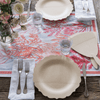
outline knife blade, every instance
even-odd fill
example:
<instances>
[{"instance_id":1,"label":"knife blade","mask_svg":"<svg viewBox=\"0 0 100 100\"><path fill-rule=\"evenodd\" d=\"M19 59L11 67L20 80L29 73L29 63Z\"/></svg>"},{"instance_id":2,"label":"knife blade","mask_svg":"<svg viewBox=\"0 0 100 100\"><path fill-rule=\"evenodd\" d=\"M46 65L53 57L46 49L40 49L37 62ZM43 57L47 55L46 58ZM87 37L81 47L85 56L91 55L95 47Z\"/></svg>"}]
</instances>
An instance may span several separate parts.
<instances>
[{"instance_id":1,"label":"knife blade","mask_svg":"<svg viewBox=\"0 0 100 100\"><path fill-rule=\"evenodd\" d=\"M83 75L86 80L86 72L85 63L83 63L83 68L82 66L83 74Z\"/></svg>"}]
</instances>

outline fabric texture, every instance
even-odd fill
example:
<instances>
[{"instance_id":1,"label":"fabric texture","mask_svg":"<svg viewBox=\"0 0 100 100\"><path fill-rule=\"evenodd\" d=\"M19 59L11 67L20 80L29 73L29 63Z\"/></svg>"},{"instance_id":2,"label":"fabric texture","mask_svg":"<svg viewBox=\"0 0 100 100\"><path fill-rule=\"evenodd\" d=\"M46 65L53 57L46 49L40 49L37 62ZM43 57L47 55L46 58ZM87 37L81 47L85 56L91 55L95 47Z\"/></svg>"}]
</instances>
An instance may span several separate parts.
<instances>
[{"instance_id":1,"label":"fabric texture","mask_svg":"<svg viewBox=\"0 0 100 100\"><path fill-rule=\"evenodd\" d=\"M24 59L28 59L26 58L32 59L32 57L35 61L35 63L37 63L45 57L51 55L62 55L61 50L60 52L60 47L59 43L62 39L66 39L70 36L79 32L92 31L97 32L96 36L97 35L98 37L98 33L96 24L96 20L86 21L77 21L76 17L75 19L75 14L74 12L70 14L70 16L65 19L57 21L53 21L45 20L44 18L43 22L43 26L45 27L43 30L39 31L34 27L33 22L32 20L31 20L26 23L27 27L27 30L24 31L20 29L20 25L13 29L17 31L18 31L19 36L14 41L11 45L8 50L3 50L5 49L1 48L0 53L0 75L3 76L11 76L12 64L10 63L12 63L14 59L20 59L18 58ZM95 75L99 75L100 71L95 70L92 65L89 58L86 57L81 55L75 51L73 50L72 49L70 55L67 55L76 63L77 63L80 68L81 69L84 62L86 63L87 71L88 75L92 76ZM35 13L31 12L31 16ZM24 12L23 14L26 15L28 14ZM2 71L5 72L3 75L2 72ZM7 71L8 74L6 74ZM10 66L7 65L9 64ZM94 73L96 74L91 74ZM17 14L16 16L18 16Z\"/></svg>"},{"instance_id":2,"label":"fabric texture","mask_svg":"<svg viewBox=\"0 0 100 100\"><path fill-rule=\"evenodd\" d=\"M11 80L9 92L9 94L8 98L11 100L17 100L21 99L19 100L26 99L34 99L35 98L34 95L35 92L34 87L33 79L33 75L35 64L35 63L34 59L24 59L23 62L23 68L20 78L21 90L25 89L24 88L25 82L25 63L26 61L29 62L29 66L26 67L29 67L29 74L27 76L27 93L26 94L22 93L21 94L17 94L18 82L19 78L18 67L18 59L15 59L13 63L13 67L12 71Z\"/></svg>"}]
</instances>

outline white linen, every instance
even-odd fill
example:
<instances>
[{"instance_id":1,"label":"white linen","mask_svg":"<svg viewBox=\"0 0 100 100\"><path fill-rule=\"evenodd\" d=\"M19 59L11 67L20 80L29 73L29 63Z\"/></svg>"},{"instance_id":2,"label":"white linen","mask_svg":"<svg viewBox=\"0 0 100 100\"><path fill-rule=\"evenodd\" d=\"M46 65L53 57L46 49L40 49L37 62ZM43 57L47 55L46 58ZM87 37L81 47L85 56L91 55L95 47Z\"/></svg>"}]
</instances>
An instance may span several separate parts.
<instances>
[{"instance_id":1,"label":"white linen","mask_svg":"<svg viewBox=\"0 0 100 100\"><path fill-rule=\"evenodd\" d=\"M87 0L89 1L83 0L74 0L75 12L75 17L79 20L91 20L96 19L94 7L93 2L92 0ZM88 6L90 11L88 14L87 12ZM86 10L83 10L83 6L85 9Z\"/></svg>"},{"instance_id":2,"label":"white linen","mask_svg":"<svg viewBox=\"0 0 100 100\"><path fill-rule=\"evenodd\" d=\"M28 75L27 76L27 94L22 94L24 93L18 94L16 93L17 91L19 77L18 70L18 59L15 59L13 63L13 66L11 80L9 94L8 98L11 100L15 100L30 99L34 99L34 88L33 79L33 75L35 64L35 63L34 59L23 59L23 70L20 77L21 81L20 80L21 84L21 89L23 89L25 84L25 70L24 72L25 68L25 62L28 61L29 63L30 71Z\"/></svg>"}]
</instances>

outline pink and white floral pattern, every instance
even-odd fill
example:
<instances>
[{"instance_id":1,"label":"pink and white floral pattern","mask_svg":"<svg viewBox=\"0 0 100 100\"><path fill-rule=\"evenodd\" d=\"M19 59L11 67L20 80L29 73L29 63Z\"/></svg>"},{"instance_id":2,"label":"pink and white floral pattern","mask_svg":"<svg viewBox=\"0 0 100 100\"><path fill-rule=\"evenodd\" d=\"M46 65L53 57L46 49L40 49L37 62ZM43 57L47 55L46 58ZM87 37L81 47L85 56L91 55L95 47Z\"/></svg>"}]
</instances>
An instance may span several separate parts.
<instances>
[{"instance_id":1,"label":"pink and white floral pattern","mask_svg":"<svg viewBox=\"0 0 100 100\"><path fill-rule=\"evenodd\" d=\"M19 33L19 37L15 39L10 48L11 49L6 51L4 50L0 51L0 63L1 65L5 63L8 63L6 62L10 60L9 59L21 58L24 59L30 58L34 58L37 64L41 59L42 59L47 56L52 55L61 55L59 43L62 39L66 39L68 37L73 34L77 34L78 32L91 31L96 31L96 24L94 20L85 22L78 22L75 18L74 13L73 13L66 19L65 19L58 21L55 22L47 20L44 20L44 24L46 27L47 28L43 30L43 33L47 34L47 37L45 38L50 39L48 38L53 37L48 41L50 42L46 42L42 41L41 37L39 37L39 33L40 34L34 26L32 22L30 22L27 26L27 30L25 31L20 31ZM71 49L71 54L67 56L70 57L76 63L77 63L80 68L81 69L84 62L86 63L87 67L88 70L92 69L92 65L89 58L88 58L77 53L76 51L72 50ZM72 24L64 26L63 25L70 22ZM71 22L75 22L74 24ZM5 53L6 55L3 54Z\"/></svg>"}]
</instances>

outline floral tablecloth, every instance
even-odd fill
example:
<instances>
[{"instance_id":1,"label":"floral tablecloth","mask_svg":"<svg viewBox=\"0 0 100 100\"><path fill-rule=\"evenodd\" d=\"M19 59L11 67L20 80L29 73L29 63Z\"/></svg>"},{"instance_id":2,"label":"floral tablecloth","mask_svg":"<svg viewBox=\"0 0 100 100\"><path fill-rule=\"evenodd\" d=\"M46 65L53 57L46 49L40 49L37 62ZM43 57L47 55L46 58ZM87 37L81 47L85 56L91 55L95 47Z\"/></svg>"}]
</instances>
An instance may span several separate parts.
<instances>
[{"instance_id":1,"label":"floral tablecloth","mask_svg":"<svg viewBox=\"0 0 100 100\"><path fill-rule=\"evenodd\" d=\"M38 30L34 27L32 20L31 21L27 23L27 30L23 31L21 30L19 26L18 26L15 28L14 29L18 31L19 36L14 41L11 45L8 50L4 50L1 45L0 50L0 76L3 77L10 77L12 72L11 69L12 71L13 60L19 58L25 59L30 58L34 58L36 63L37 63L42 59L47 56L52 55L61 55L59 43L62 39L66 39L68 37L73 34L77 34L79 32L89 31L93 31L97 32L97 36L98 34L97 29L96 22L95 20L89 21L84 21L78 22L76 18L75 17L75 13L73 12L68 18L54 22L54 21L45 20L44 18L44 26L47 27L43 30L43 34L42 36L40 32L36 31ZM87 69L87 74L90 76L100 76L100 68L99 70L95 70L92 65L89 58L83 56L77 53L76 51L72 50L71 49L71 54L67 56L70 57L76 63L77 63L81 70L84 62L86 63ZM32 11L31 13L31 17L33 15ZM22 13L26 15L26 12ZM65 25L66 24L68 25ZM82 71L81 72L82 74Z\"/></svg>"}]
</instances>

